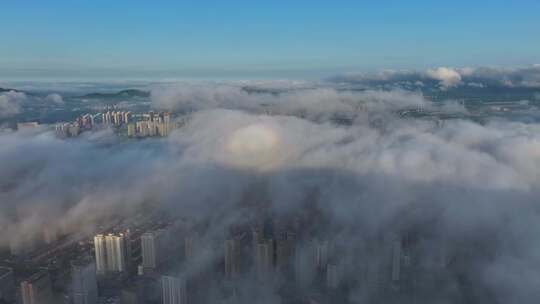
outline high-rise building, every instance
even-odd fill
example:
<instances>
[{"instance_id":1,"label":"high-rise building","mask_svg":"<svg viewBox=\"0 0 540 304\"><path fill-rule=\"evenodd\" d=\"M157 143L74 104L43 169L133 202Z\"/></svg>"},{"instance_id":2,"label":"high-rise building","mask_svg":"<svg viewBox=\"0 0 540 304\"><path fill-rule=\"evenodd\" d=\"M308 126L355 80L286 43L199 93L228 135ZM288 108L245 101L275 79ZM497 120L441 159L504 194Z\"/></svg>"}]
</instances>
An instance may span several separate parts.
<instances>
[{"instance_id":1,"label":"high-rise building","mask_svg":"<svg viewBox=\"0 0 540 304\"><path fill-rule=\"evenodd\" d=\"M157 132L159 136L163 137L167 136L167 129L165 124L163 123L159 123L155 126L157 127Z\"/></svg>"},{"instance_id":2,"label":"high-rise building","mask_svg":"<svg viewBox=\"0 0 540 304\"><path fill-rule=\"evenodd\" d=\"M128 124L130 122L131 112L127 111L129 112L124 112L123 115L123 122L124 124Z\"/></svg>"},{"instance_id":3,"label":"high-rise building","mask_svg":"<svg viewBox=\"0 0 540 304\"><path fill-rule=\"evenodd\" d=\"M327 265L326 274L326 278L327 288L331 290L334 290L338 288L341 282L342 274L341 268L341 264L337 263L332 263Z\"/></svg>"},{"instance_id":4,"label":"high-rise building","mask_svg":"<svg viewBox=\"0 0 540 304\"><path fill-rule=\"evenodd\" d=\"M271 240L266 240L258 244L256 250L255 263L257 275L260 279L266 279L273 269L274 251L273 240L269 239Z\"/></svg>"},{"instance_id":5,"label":"high-rise building","mask_svg":"<svg viewBox=\"0 0 540 304\"><path fill-rule=\"evenodd\" d=\"M162 304L186 304L188 303L186 279L182 277L166 276L162 276Z\"/></svg>"},{"instance_id":6,"label":"high-rise building","mask_svg":"<svg viewBox=\"0 0 540 304\"><path fill-rule=\"evenodd\" d=\"M136 136L141 137L146 137L159 136L164 137L169 135L170 133L176 126L171 120L171 114L167 112L163 113L157 113L151 112L142 114L138 117L142 117L142 120L138 121L133 120L131 122L130 116L130 112L122 112L124 116L123 121L124 124L127 124L127 128L128 136L132 137Z\"/></svg>"},{"instance_id":7,"label":"high-rise building","mask_svg":"<svg viewBox=\"0 0 540 304\"><path fill-rule=\"evenodd\" d=\"M294 256L296 236L293 232L286 232L280 239L276 240L276 259L275 263L277 268L282 272L290 272L292 269L289 267L293 264L291 260Z\"/></svg>"},{"instance_id":8,"label":"high-rise building","mask_svg":"<svg viewBox=\"0 0 540 304\"><path fill-rule=\"evenodd\" d=\"M98 292L96 276L96 266L92 258L88 257L84 257L72 262L72 300L73 304L96 304L98 299Z\"/></svg>"},{"instance_id":9,"label":"high-rise building","mask_svg":"<svg viewBox=\"0 0 540 304\"><path fill-rule=\"evenodd\" d=\"M21 292L22 304L49 304L52 299L52 290L50 277L48 271L44 270L33 275L27 279L21 282Z\"/></svg>"},{"instance_id":10,"label":"high-rise building","mask_svg":"<svg viewBox=\"0 0 540 304\"><path fill-rule=\"evenodd\" d=\"M108 111L102 115L102 120L103 124L111 124L113 122L112 113L109 111Z\"/></svg>"},{"instance_id":11,"label":"high-rise building","mask_svg":"<svg viewBox=\"0 0 540 304\"><path fill-rule=\"evenodd\" d=\"M257 227L252 230L252 244L254 261L256 260L258 244L262 242L263 242L264 238L262 230L258 227Z\"/></svg>"},{"instance_id":12,"label":"high-rise building","mask_svg":"<svg viewBox=\"0 0 540 304\"><path fill-rule=\"evenodd\" d=\"M154 269L164 262L166 255L165 251L167 246L167 231L162 229L156 231L144 233L141 237L142 261L142 266L147 269Z\"/></svg>"},{"instance_id":13,"label":"high-rise building","mask_svg":"<svg viewBox=\"0 0 540 304\"><path fill-rule=\"evenodd\" d=\"M316 275L317 271L317 263L315 246L314 242L309 241L303 244L298 244L295 249L294 260L295 281L298 288L305 289L311 285Z\"/></svg>"},{"instance_id":14,"label":"high-rise building","mask_svg":"<svg viewBox=\"0 0 540 304\"><path fill-rule=\"evenodd\" d=\"M93 123L93 119L92 115L88 114L84 114L86 115L83 115L81 121L80 119L80 124L79 126L85 129L92 129Z\"/></svg>"},{"instance_id":15,"label":"high-rise building","mask_svg":"<svg viewBox=\"0 0 540 304\"><path fill-rule=\"evenodd\" d=\"M385 289L388 285L387 265L384 253L382 256L376 256L370 259L363 260L363 276L362 278L368 292L376 292Z\"/></svg>"},{"instance_id":16,"label":"high-rise building","mask_svg":"<svg viewBox=\"0 0 540 304\"><path fill-rule=\"evenodd\" d=\"M127 135L130 137L134 137L136 134L136 125L134 124L128 124L127 127Z\"/></svg>"},{"instance_id":17,"label":"high-rise building","mask_svg":"<svg viewBox=\"0 0 540 304\"><path fill-rule=\"evenodd\" d=\"M148 129L149 131L148 135L151 136L156 136L158 133L158 122L154 120L148 123Z\"/></svg>"},{"instance_id":18,"label":"high-rise building","mask_svg":"<svg viewBox=\"0 0 540 304\"><path fill-rule=\"evenodd\" d=\"M16 292L13 271L11 268L4 267L0 267L0 303L3 301L7 303L12 303L15 299L15 294Z\"/></svg>"},{"instance_id":19,"label":"high-rise building","mask_svg":"<svg viewBox=\"0 0 540 304\"><path fill-rule=\"evenodd\" d=\"M120 125L121 123L121 121L122 117L121 112L113 112L112 115L114 125Z\"/></svg>"},{"instance_id":20,"label":"high-rise building","mask_svg":"<svg viewBox=\"0 0 540 304\"><path fill-rule=\"evenodd\" d=\"M392 246L392 271L391 275L392 281L399 281L400 277L401 267L401 261L402 251L401 240L397 239L393 241Z\"/></svg>"},{"instance_id":21,"label":"high-rise building","mask_svg":"<svg viewBox=\"0 0 540 304\"><path fill-rule=\"evenodd\" d=\"M129 234L120 234L116 235L112 234L104 235L99 234L94 237L94 241L96 262L96 269L98 274L103 274L107 272L125 272L129 263Z\"/></svg>"},{"instance_id":22,"label":"high-rise building","mask_svg":"<svg viewBox=\"0 0 540 304\"><path fill-rule=\"evenodd\" d=\"M228 279L232 279L236 278L237 274L238 274L239 244L238 240L234 239L230 239L225 241L225 248L224 263L225 277Z\"/></svg>"},{"instance_id":23,"label":"high-rise building","mask_svg":"<svg viewBox=\"0 0 540 304\"><path fill-rule=\"evenodd\" d=\"M139 121L137 122L136 123L136 130L137 134L143 137L147 136L148 134L148 130L147 121Z\"/></svg>"},{"instance_id":24,"label":"high-rise building","mask_svg":"<svg viewBox=\"0 0 540 304\"><path fill-rule=\"evenodd\" d=\"M185 237L184 242L184 255L186 259L187 260L191 259L194 254L195 253L198 246L198 235L197 233L193 233Z\"/></svg>"},{"instance_id":25,"label":"high-rise building","mask_svg":"<svg viewBox=\"0 0 540 304\"><path fill-rule=\"evenodd\" d=\"M126 239L123 234L117 235L110 234L105 237L106 247L107 263L107 267L108 271L115 272L122 272L126 270L126 260L127 256L126 245Z\"/></svg>"},{"instance_id":26,"label":"high-rise building","mask_svg":"<svg viewBox=\"0 0 540 304\"><path fill-rule=\"evenodd\" d=\"M94 237L95 257L96 266L96 270L98 274L103 274L107 271L107 267L106 248L105 237L101 234L99 234Z\"/></svg>"},{"instance_id":27,"label":"high-rise building","mask_svg":"<svg viewBox=\"0 0 540 304\"><path fill-rule=\"evenodd\" d=\"M316 259L317 267L324 270L325 269L328 262L329 253L330 247L329 242L326 240L317 243L316 252Z\"/></svg>"},{"instance_id":28,"label":"high-rise building","mask_svg":"<svg viewBox=\"0 0 540 304\"><path fill-rule=\"evenodd\" d=\"M171 113L169 112L165 112L163 115L163 119L164 131L164 135L162 136L167 136L169 135L173 128L171 120Z\"/></svg>"},{"instance_id":29,"label":"high-rise building","mask_svg":"<svg viewBox=\"0 0 540 304\"><path fill-rule=\"evenodd\" d=\"M137 292L137 290L131 289L124 289L121 291L120 302L122 304L142 304L141 300L138 298L140 298Z\"/></svg>"},{"instance_id":30,"label":"high-rise building","mask_svg":"<svg viewBox=\"0 0 540 304\"><path fill-rule=\"evenodd\" d=\"M168 125L169 124L171 123L171 113L169 112L165 112L163 115L163 122Z\"/></svg>"}]
</instances>

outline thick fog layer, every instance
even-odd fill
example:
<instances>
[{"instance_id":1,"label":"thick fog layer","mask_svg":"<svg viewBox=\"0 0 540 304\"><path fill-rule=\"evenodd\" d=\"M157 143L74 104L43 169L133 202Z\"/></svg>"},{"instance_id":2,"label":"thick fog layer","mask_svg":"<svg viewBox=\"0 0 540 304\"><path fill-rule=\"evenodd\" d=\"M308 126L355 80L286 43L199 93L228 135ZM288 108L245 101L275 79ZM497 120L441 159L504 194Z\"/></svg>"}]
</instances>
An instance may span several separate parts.
<instances>
[{"instance_id":1,"label":"thick fog layer","mask_svg":"<svg viewBox=\"0 0 540 304\"><path fill-rule=\"evenodd\" d=\"M458 102L431 103L421 93L398 90L340 91L330 87L302 87L277 93L249 92L237 85L188 85L156 86L151 95L155 108L192 111L187 124L165 139L126 141L107 130L68 140L57 139L51 132L5 132L0 135L0 246L34 241L46 226L64 232L87 232L99 222L118 215L128 215L144 204L210 222L201 239L225 239L227 229L242 222L247 223L255 217L254 203L264 203L275 216L308 218L317 234L333 241L345 266L345 277L353 277L383 254L367 247L370 240L383 239L390 234L405 235L413 232L418 238L418 256L427 263L436 252L444 251L447 257L468 257L466 266L445 277L444 290L434 290L433 302L461 302L466 296L485 301L496 299L500 303L535 303L540 295L540 216L538 205L540 197L540 124L484 117L484 124L462 119L439 121L399 116L399 111L405 109L436 109L444 113L462 113L468 111ZM459 71L439 69L426 72L420 77L431 77L446 87L481 76L498 81L502 72L494 70ZM16 101L20 96L14 93L0 97L2 114L17 111ZM360 303L369 299L365 285L356 284L351 287L351 299ZM509 78L512 84L535 85L538 81L535 67L527 77ZM453 287L464 277L471 282L470 296ZM271 302L276 290L267 286L261 291L251 289ZM208 254L200 256L200 263L209 263L219 257L209 249ZM46 97L53 103L63 103L61 96ZM347 117L348 124L337 123L336 118ZM309 218L313 209L318 213L317 218ZM249 291L243 294L249 302Z\"/></svg>"}]
</instances>

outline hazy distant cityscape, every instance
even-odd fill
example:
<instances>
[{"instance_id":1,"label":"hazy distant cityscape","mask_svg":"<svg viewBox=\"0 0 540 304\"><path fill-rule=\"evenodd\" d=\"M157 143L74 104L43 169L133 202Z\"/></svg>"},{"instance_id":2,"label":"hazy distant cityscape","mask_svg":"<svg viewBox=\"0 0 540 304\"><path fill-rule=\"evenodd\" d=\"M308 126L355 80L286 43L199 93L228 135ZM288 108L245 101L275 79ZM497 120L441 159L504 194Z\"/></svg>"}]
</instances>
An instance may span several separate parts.
<instances>
[{"instance_id":1,"label":"hazy distant cityscape","mask_svg":"<svg viewBox=\"0 0 540 304\"><path fill-rule=\"evenodd\" d=\"M146 113L134 114L128 111L107 111L107 112L95 114L85 114L76 118L74 122L60 123L55 124L55 130L59 136L66 137L75 137L86 131L92 131L101 128L112 127L123 135L133 138L156 137L154 136L164 137L168 136L171 132L179 126L182 122L175 122L171 120L171 113L166 112L158 113L150 112ZM16 129L21 129L19 123Z\"/></svg>"}]
</instances>

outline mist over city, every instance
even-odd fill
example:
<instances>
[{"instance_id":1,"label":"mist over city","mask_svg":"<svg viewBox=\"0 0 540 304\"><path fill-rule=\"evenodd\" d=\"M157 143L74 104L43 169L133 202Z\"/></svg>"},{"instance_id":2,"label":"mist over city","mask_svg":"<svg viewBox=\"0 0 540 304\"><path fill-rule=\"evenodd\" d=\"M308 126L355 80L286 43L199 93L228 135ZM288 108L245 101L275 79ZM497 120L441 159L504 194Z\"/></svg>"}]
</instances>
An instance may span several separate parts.
<instances>
[{"instance_id":1,"label":"mist over city","mask_svg":"<svg viewBox=\"0 0 540 304\"><path fill-rule=\"evenodd\" d=\"M13 304L245 304L498 303L536 303L540 295L540 69L540 46L535 38L538 4L520 0L510 7L497 2L488 9L461 1L451 4L376 4L342 3L336 6L318 3L278 4L187 4L108 4L107 14L88 4L54 1L49 5L6 4L10 13L0 25L5 44L0 47L0 303ZM414 8L449 14L439 20ZM506 27L498 22L501 15L513 20Z\"/></svg>"}]
</instances>

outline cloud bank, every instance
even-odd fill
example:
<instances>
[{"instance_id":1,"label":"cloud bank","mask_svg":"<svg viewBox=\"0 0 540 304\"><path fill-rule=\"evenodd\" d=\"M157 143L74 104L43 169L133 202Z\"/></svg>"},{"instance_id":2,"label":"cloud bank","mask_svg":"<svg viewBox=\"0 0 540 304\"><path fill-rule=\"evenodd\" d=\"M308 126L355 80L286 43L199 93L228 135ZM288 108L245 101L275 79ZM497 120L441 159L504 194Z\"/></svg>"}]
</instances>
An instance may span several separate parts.
<instances>
[{"instance_id":1,"label":"cloud bank","mask_svg":"<svg viewBox=\"0 0 540 304\"><path fill-rule=\"evenodd\" d=\"M361 73L357 74L353 73L334 77L330 79L331 81L369 85L394 84L408 84L420 88L427 83L435 84L444 89L461 86L469 86L482 88L489 87L520 88L540 88L540 67L537 65L520 68L499 68L493 67L461 68L441 67L424 71L399 71L390 70L372 74Z\"/></svg>"},{"instance_id":2,"label":"cloud bank","mask_svg":"<svg viewBox=\"0 0 540 304\"><path fill-rule=\"evenodd\" d=\"M381 114L392 111L419 108L431 108L435 105L424 97L421 92L412 92L399 89L390 90L342 91L332 87L297 88L287 89L276 93L271 89L261 90L256 93L252 93L241 84L230 83L217 85L207 84L178 84L155 88L152 92L152 102L155 107L160 109L182 111L197 111L218 108L279 115L294 115L312 120L324 121L337 115L348 117L377 113Z\"/></svg>"}]
</instances>

